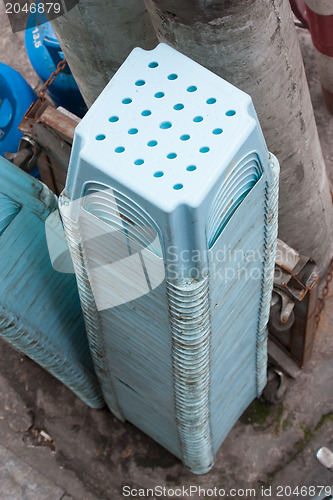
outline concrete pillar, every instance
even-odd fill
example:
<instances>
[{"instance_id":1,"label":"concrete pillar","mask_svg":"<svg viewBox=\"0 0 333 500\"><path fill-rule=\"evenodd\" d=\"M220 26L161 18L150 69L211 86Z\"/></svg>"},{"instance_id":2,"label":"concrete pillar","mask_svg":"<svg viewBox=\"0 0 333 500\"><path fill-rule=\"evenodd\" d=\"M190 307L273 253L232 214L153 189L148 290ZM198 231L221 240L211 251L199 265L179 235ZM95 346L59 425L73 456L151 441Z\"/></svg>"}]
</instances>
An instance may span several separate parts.
<instances>
[{"instance_id":1,"label":"concrete pillar","mask_svg":"<svg viewBox=\"0 0 333 500\"><path fill-rule=\"evenodd\" d=\"M143 0L109 0L105 2L99 2L95 0L81 0L78 4L63 16L59 17L51 23L56 34L75 79L88 106L92 104L134 47L139 46L145 49L153 49L158 42L145 7Z\"/></svg>"}]
</instances>

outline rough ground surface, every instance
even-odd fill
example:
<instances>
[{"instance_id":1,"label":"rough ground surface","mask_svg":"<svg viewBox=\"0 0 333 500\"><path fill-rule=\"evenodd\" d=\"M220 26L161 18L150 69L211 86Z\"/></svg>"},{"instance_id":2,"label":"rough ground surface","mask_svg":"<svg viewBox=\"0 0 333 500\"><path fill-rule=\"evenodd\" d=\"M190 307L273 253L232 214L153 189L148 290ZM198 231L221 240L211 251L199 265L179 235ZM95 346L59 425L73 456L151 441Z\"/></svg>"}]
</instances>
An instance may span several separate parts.
<instances>
[{"instance_id":1,"label":"rough ground surface","mask_svg":"<svg viewBox=\"0 0 333 500\"><path fill-rule=\"evenodd\" d=\"M248 409L229 435L219 451L215 468L205 476L194 476L185 470L179 461L130 424L117 421L107 410L92 410L79 401L73 394L32 361L11 349L6 343L0 342L0 496L2 500L16 499L56 500L73 498L78 500L109 499L116 500L124 498L121 490L124 485L145 488L161 485L170 488L194 485L204 488L224 488L227 492L232 488L257 488L256 498L260 498L260 489L272 487L271 498L290 498L288 492L277 497L277 486L309 486L333 484L333 475L319 465L314 456L316 450L323 445L333 448L333 370L332 366L333 342L332 330L333 318L333 298L331 294L322 317L312 360L296 381L291 384L285 400L279 406L266 406L257 401ZM320 137L330 177L333 181L333 120L323 106L319 82L315 69L313 49L307 32L299 31ZM26 58L23 45L23 33L12 35L0 2L0 60L18 69L35 88L38 80ZM251 498L249 492L240 493L233 498Z\"/></svg>"}]
</instances>

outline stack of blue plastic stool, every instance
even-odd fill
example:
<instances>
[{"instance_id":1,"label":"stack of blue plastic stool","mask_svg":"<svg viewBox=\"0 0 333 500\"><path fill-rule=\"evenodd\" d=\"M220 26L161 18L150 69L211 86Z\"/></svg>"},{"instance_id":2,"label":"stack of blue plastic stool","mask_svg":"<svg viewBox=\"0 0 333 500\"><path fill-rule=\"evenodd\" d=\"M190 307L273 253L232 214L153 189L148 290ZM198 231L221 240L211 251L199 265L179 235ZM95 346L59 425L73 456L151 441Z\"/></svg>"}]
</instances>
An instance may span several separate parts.
<instances>
[{"instance_id":1,"label":"stack of blue plastic stool","mask_svg":"<svg viewBox=\"0 0 333 500\"><path fill-rule=\"evenodd\" d=\"M60 200L60 208L73 260L93 358L106 401L114 414L133 423L178 457L195 473L205 473L212 467L218 448L243 411L262 390L266 382L267 325L272 287L277 233L278 163L268 152L250 97L168 46L162 44L150 52L135 48L76 129L66 188Z\"/></svg>"}]
</instances>

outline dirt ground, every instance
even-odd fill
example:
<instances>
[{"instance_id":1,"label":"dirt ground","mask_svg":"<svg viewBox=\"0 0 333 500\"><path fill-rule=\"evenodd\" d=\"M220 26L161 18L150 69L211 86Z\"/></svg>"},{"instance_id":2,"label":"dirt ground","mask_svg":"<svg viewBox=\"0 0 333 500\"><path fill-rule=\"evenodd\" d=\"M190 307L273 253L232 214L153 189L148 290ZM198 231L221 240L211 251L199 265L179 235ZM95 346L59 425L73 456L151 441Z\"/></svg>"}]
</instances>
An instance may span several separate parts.
<instances>
[{"instance_id":1,"label":"dirt ground","mask_svg":"<svg viewBox=\"0 0 333 500\"><path fill-rule=\"evenodd\" d=\"M133 488L152 488L157 485L173 488L181 487L224 488L228 494L233 487L238 491L234 498L259 498L263 487L270 498L298 498L285 489L278 497L279 487L333 485L333 475L316 461L315 452L321 446L333 447L333 338L332 334L333 314L333 298L333 288L322 316L312 359L296 380L291 384L283 402L276 406L267 406L256 400L237 423L219 450L215 467L206 476L195 476L185 470L178 460L129 423L120 423L107 409L93 410L87 407L64 386L28 358L16 352L4 342L0 341L0 496L2 500L16 499L56 500L73 498L79 500L107 499L118 500L123 499L123 487L127 485ZM314 53L308 32L298 29L299 35L323 151L331 181L333 181L333 120L324 107L314 60ZM38 80L26 57L23 44L24 34L11 34L2 3L0 3L0 60L11 65L22 73L32 86L36 87ZM46 432L53 441L40 438L40 431ZM244 490L256 488L256 497ZM177 498L187 498L186 492ZM210 498L208 492L201 498Z\"/></svg>"}]
</instances>

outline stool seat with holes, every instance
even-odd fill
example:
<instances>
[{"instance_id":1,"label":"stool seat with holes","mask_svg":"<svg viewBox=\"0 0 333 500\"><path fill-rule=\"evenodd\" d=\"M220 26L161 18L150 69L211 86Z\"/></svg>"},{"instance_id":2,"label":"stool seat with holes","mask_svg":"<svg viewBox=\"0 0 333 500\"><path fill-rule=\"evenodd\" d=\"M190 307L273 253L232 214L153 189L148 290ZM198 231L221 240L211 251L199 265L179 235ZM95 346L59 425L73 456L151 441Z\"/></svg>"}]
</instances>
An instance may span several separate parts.
<instances>
[{"instance_id":1,"label":"stool seat with holes","mask_svg":"<svg viewBox=\"0 0 333 500\"><path fill-rule=\"evenodd\" d=\"M277 228L278 162L268 152L250 97L193 61L164 44L151 51L134 49L76 129L66 188L61 198L61 211L73 259L94 362L107 403L114 414L133 423L178 457L193 473L205 473L212 467L218 448L240 415L264 387L266 378L266 330L272 286Z\"/></svg>"}]
</instances>

